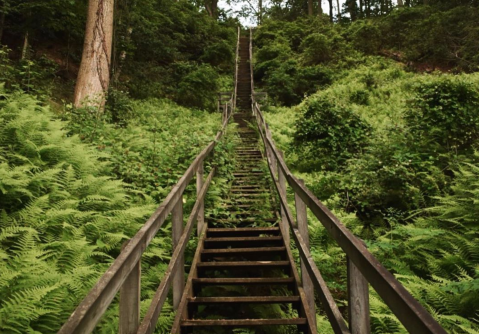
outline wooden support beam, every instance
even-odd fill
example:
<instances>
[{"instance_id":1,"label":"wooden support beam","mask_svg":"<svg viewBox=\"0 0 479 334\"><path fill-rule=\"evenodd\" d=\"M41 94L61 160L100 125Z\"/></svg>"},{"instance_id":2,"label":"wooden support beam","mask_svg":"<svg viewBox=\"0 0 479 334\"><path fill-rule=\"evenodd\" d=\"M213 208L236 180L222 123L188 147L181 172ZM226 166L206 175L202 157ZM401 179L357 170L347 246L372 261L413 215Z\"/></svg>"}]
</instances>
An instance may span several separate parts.
<instances>
[{"instance_id":1,"label":"wooden support beam","mask_svg":"<svg viewBox=\"0 0 479 334\"><path fill-rule=\"evenodd\" d=\"M284 241L287 246L289 246L290 242L290 237L288 220L286 214L285 210L282 206L281 209L281 223L283 227L284 235L283 234ZM285 197L287 197L286 186L286 177L282 169L278 167L278 178L280 189L281 194ZM283 153L281 152L280 151L281 158L283 157Z\"/></svg>"},{"instance_id":2,"label":"wooden support beam","mask_svg":"<svg viewBox=\"0 0 479 334\"><path fill-rule=\"evenodd\" d=\"M119 315L119 334L135 334L139 326L140 320L140 300L141 278L141 261L139 260L127 277L120 290Z\"/></svg>"},{"instance_id":3,"label":"wooden support beam","mask_svg":"<svg viewBox=\"0 0 479 334\"><path fill-rule=\"evenodd\" d=\"M351 331L351 334L367 334L371 333L370 322L369 297L368 282L359 270L348 257L347 265L348 285L348 301L349 323L349 327Z\"/></svg>"},{"instance_id":4,"label":"wooden support beam","mask_svg":"<svg viewBox=\"0 0 479 334\"><path fill-rule=\"evenodd\" d=\"M176 311L180 303L184 288L185 283L184 274L184 254L182 253L177 259L179 264L173 273L173 306ZM177 248L180 239L183 233L183 199L181 196L177 202L177 203L172 211L172 233L173 251Z\"/></svg>"},{"instance_id":5,"label":"wooden support beam","mask_svg":"<svg viewBox=\"0 0 479 334\"><path fill-rule=\"evenodd\" d=\"M204 161L199 164L196 175L196 179L197 195L197 197L200 193L204 183ZM203 229L204 221L204 199L202 199L199 204L199 208L197 222L197 236L199 237Z\"/></svg>"},{"instance_id":6,"label":"wooden support beam","mask_svg":"<svg viewBox=\"0 0 479 334\"><path fill-rule=\"evenodd\" d=\"M310 317L314 322L312 327L316 328L315 300L314 287L312 282L311 277L306 267L307 265L302 258L301 261L301 272L302 286L305 293L309 308L310 313ZM309 234L308 227L307 208L305 204L299 196L295 193L296 214L298 230L305 243L306 248L310 250Z\"/></svg>"}]
</instances>

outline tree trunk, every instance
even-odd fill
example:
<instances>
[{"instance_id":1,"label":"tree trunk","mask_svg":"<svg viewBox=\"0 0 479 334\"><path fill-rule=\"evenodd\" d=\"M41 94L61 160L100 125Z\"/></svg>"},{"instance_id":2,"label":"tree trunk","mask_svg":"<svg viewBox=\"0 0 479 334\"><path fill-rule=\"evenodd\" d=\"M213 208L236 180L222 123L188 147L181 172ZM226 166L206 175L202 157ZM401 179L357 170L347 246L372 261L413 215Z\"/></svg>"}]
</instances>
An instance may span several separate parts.
<instances>
[{"instance_id":1,"label":"tree trunk","mask_svg":"<svg viewBox=\"0 0 479 334\"><path fill-rule=\"evenodd\" d=\"M366 17L368 17L369 19L371 12L371 0L365 0L366 2L366 7L365 9L366 13Z\"/></svg>"},{"instance_id":2,"label":"tree trunk","mask_svg":"<svg viewBox=\"0 0 479 334\"><path fill-rule=\"evenodd\" d=\"M4 27L6 14L5 11L5 3L4 1L3 8L3 9L0 15L0 45L2 40Z\"/></svg>"},{"instance_id":3,"label":"tree trunk","mask_svg":"<svg viewBox=\"0 0 479 334\"><path fill-rule=\"evenodd\" d=\"M217 12L217 6L218 0L206 0L205 2L205 6L209 16L213 18L216 18Z\"/></svg>"},{"instance_id":4,"label":"tree trunk","mask_svg":"<svg viewBox=\"0 0 479 334\"><path fill-rule=\"evenodd\" d=\"M104 105L109 84L113 29L113 16L114 0L89 0L87 20L83 53L75 89L74 102L75 107L88 106L94 106L102 109Z\"/></svg>"},{"instance_id":5,"label":"tree trunk","mask_svg":"<svg viewBox=\"0 0 479 334\"><path fill-rule=\"evenodd\" d=\"M341 21L341 11L340 4L339 0L336 0L337 4L338 17L338 21Z\"/></svg>"},{"instance_id":6,"label":"tree trunk","mask_svg":"<svg viewBox=\"0 0 479 334\"><path fill-rule=\"evenodd\" d=\"M330 21L333 22L333 0L328 0L329 4L329 9Z\"/></svg>"},{"instance_id":7,"label":"tree trunk","mask_svg":"<svg viewBox=\"0 0 479 334\"><path fill-rule=\"evenodd\" d=\"M364 3L363 5L363 0L359 0L359 14L361 19L364 15L363 8Z\"/></svg>"},{"instance_id":8,"label":"tree trunk","mask_svg":"<svg viewBox=\"0 0 479 334\"><path fill-rule=\"evenodd\" d=\"M404 5L403 0L398 0L398 7L403 7Z\"/></svg>"},{"instance_id":9,"label":"tree trunk","mask_svg":"<svg viewBox=\"0 0 479 334\"><path fill-rule=\"evenodd\" d=\"M24 41L22 49L21 57L21 61L22 60L26 59L28 51L29 43L29 33L27 30L24 36Z\"/></svg>"},{"instance_id":10,"label":"tree trunk","mask_svg":"<svg viewBox=\"0 0 479 334\"><path fill-rule=\"evenodd\" d=\"M308 0L308 15L311 16L313 15L313 0Z\"/></svg>"},{"instance_id":11,"label":"tree trunk","mask_svg":"<svg viewBox=\"0 0 479 334\"><path fill-rule=\"evenodd\" d=\"M318 0L318 14L320 17L323 13L322 6L322 0Z\"/></svg>"}]
</instances>

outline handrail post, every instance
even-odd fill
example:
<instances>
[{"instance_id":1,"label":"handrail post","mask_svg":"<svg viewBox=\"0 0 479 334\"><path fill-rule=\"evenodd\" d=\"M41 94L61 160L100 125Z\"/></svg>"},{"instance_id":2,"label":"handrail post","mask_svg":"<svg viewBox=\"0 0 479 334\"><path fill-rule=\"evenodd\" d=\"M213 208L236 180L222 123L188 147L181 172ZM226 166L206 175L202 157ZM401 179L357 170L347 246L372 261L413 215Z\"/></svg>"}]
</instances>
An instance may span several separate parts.
<instances>
[{"instance_id":1,"label":"handrail post","mask_svg":"<svg viewBox=\"0 0 479 334\"><path fill-rule=\"evenodd\" d=\"M281 224L283 228L284 235L283 236L285 244L285 245L289 246L290 242L290 238L289 227L287 216L285 211L283 207L281 205ZM278 175L278 179L281 193L283 194L286 199L287 197L286 184L286 177L283 170L282 171L281 166L277 166ZM284 158L284 155L282 151L279 151L281 158Z\"/></svg>"},{"instance_id":2,"label":"handrail post","mask_svg":"<svg viewBox=\"0 0 479 334\"><path fill-rule=\"evenodd\" d=\"M180 303L184 288L185 283L184 274L184 253L176 259L179 263L176 270L173 274L173 305L175 311ZM184 197L180 196L177 202L172 211L172 233L173 251L175 250L178 244L183 232L183 198Z\"/></svg>"},{"instance_id":3,"label":"handrail post","mask_svg":"<svg viewBox=\"0 0 479 334\"><path fill-rule=\"evenodd\" d=\"M302 286L305 293L306 299L309 307L310 317L314 322L312 325L316 329L315 297L314 288L311 277L307 270L306 266L303 260L301 258L301 272ZM295 200L296 212L297 224L299 232L308 250L310 250L309 234L308 227L307 209L306 205L295 191ZM302 180L299 181L303 182Z\"/></svg>"},{"instance_id":4,"label":"handrail post","mask_svg":"<svg viewBox=\"0 0 479 334\"><path fill-rule=\"evenodd\" d=\"M271 161L271 165L274 177L277 178L278 176L278 164L275 156L268 144L267 143L265 149L267 157L269 157ZM269 130L269 126L266 122L265 125L264 135L271 141L272 141L271 133Z\"/></svg>"},{"instance_id":5,"label":"handrail post","mask_svg":"<svg viewBox=\"0 0 479 334\"><path fill-rule=\"evenodd\" d=\"M347 262L348 290L348 302L349 326L352 334L368 334L371 332L370 325L370 318L369 297L368 282L358 268L354 264L348 257Z\"/></svg>"},{"instance_id":6,"label":"handrail post","mask_svg":"<svg viewBox=\"0 0 479 334\"><path fill-rule=\"evenodd\" d=\"M138 329L140 321L140 300L141 278L141 260L138 261L124 282L120 289L119 314L119 334L135 334ZM125 243L122 248L122 249L128 244Z\"/></svg>"},{"instance_id":7,"label":"handrail post","mask_svg":"<svg viewBox=\"0 0 479 334\"><path fill-rule=\"evenodd\" d=\"M203 186L204 182L204 161L203 161L199 164L196 175L197 197L199 195ZM203 228L204 222L204 201L203 199L200 203L200 208L198 212L197 221L197 236L199 237Z\"/></svg>"}]
</instances>

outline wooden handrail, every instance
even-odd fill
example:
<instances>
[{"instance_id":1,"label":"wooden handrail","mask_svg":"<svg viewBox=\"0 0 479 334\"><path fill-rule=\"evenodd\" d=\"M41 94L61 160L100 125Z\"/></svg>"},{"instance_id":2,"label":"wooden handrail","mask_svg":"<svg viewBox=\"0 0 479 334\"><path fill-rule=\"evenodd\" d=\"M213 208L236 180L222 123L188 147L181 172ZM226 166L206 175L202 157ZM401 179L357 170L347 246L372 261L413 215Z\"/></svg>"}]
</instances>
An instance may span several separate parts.
<instances>
[{"instance_id":1,"label":"wooden handrail","mask_svg":"<svg viewBox=\"0 0 479 334\"><path fill-rule=\"evenodd\" d=\"M157 321L166 298L174 276L173 274L179 265L179 261L176 260L183 254L200 210L200 203L203 201L217 168L213 168L205 182L198 196L198 198L190 215L184 231L178 244L174 251L167 269L159 286L153 298L149 308L136 334L150 334L154 332ZM182 267L181 270L185 270Z\"/></svg>"},{"instance_id":2,"label":"wooden handrail","mask_svg":"<svg viewBox=\"0 0 479 334\"><path fill-rule=\"evenodd\" d=\"M291 214L285 193L280 189L280 181L281 173L285 176L287 183L292 189L295 195L302 200L305 204L329 232L332 237L346 254L350 262L375 290L409 332L421 334L426 333L445 334L446 332L432 316L376 258L369 252L361 240L352 234L328 208L298 179L292 174L285 162L282 155L275 145L270 131L258 104L252 95L253 113L256 117L258 129L263 142L269 167L280 201L281 208L285 215L301 257L302 262L319 293L322 303L335 333L345 333L349 332L341 315L317 267L312 258L310 251ZM351 318L350 327L351 333L360 333L351 327ZM252 50L252 36L249 44ZM365 310L358 310L360 314ZM369 319L369 313L365 319Z\"/></svg>"},{"instance_id":3,"label":"wooden handrail","mask_svg":"<svg viewBox=\"0 0 479 334\"><path fill-rule=\"evenodd\" d=\"M237 37L236 54L235 63L234 86L233 104L232 105L234 111L236 108L237 97L237 93L238 79L237 81L239 70L239 54L240 42L241 30L240 26L238 26L237 31Z\"/></svg>"}]
</instances>

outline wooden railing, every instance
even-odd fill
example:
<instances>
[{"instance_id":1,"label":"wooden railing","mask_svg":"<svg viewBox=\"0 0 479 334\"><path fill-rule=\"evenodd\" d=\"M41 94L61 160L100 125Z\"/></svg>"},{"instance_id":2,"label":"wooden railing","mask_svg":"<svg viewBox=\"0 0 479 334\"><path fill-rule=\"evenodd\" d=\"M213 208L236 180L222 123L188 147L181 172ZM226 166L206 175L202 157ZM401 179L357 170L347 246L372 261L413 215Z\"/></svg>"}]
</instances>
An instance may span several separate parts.
<instances>
[{"instance_id":1,"label":"wooden railing","mask_svg":"<svg viewBox=\"0 0 479 334\"><path fill-rule=\"evenodd\" d=\"M153 333L162 308L171 286L173 291L173 305L176 310L179 305L185 284L184 275L184 251L193 229L196 223L197 234L200 235L206 226L204 222L204 198L216 170L215 166L204 180L204 161L211 155L216 144L222 137L225 132L230 118L234 111L234 95L226 103L222 113L222 127L213 140L199 153L186 171L165 199L134 237L129 240L123 247L119 255L75 310L57 334L83 334L92 332L118 292L120 292L119 304L119 334L148 334ZM141 256L171 213L173 253L165 274L154 296L144 319L140 322ZM183 193L196 174L197 199L184 228L183 226Z\"/></svg>"},{"instance_id":2,"label":"wooden railing","mask_svg":"<svg viewBox=\"0 0 479 334\"><path fill-rule=\"evenodd\" d=\"M300 255L302 283L311 311L314 312L314 287L318 293L320 300L335 333L370 334L369 294L368 284L372 286L407 330L411 333L429 333L442 334L446 332L424 308L404 287L367 249L363 242L352 234L328 208L324 206L310 190L303 183L291 173L284 160L282 152L276 148L270 131L252 91L252 109L257 121L258 130L262 139L269 168L280 201L281 211L280 227L287 244L291 233ZM333 298L310 253L307 216L307 208L312 212L329 232L331 236L347 255L348 303L349 327L346 323ZM288 184L294 194L296 210L296 221L293 217L287 199L287 188ZM252 61L252 31L250 31L250 58ZM251 75L252 87L254 87L253 75Z\"/></svg>"}]
</instances>

